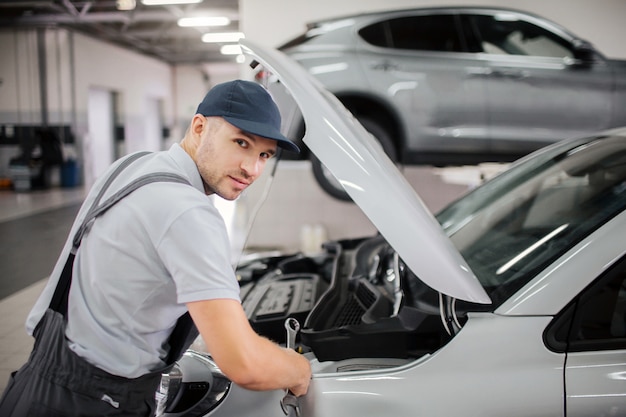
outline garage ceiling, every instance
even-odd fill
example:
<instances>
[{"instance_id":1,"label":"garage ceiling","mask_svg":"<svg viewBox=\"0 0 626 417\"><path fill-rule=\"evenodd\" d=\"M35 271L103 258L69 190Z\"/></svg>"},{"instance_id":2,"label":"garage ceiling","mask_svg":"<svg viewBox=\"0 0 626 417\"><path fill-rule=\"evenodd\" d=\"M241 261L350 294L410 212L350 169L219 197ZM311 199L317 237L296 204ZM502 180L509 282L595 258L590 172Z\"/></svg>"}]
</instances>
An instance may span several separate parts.
<instances>
[{"instance_id":1,"label":"garage ceiling","mask_svg":"<svg viewBox=\"0 0 626 417\"><path fill-rule=\"evenodd\" d=\"M191 64L213 62L234 62L234 57L220 54L221 44L202 43L201 38L203 33L210 32L239 31L238 0L205 0L196 4L166 5L144 5L141 0L131 1L136 6L131 10L119 10L117 4L124 0L0 0L0 29L15 28L62 27L98 38L137 52L157 58L171 64ZM178 27L177 20L182 17L188 17L198 15L221 16L228 17L231 21L229 26L206 28Z\"/></svg>"}]
</instances>

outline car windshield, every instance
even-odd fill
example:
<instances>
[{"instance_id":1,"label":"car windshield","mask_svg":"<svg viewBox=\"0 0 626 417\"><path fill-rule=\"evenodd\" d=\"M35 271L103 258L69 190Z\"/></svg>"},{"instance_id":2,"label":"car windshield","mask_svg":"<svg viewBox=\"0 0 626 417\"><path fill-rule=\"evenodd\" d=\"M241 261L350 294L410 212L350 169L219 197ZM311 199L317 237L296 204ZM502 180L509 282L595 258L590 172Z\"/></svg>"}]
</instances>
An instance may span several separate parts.
<instances>
[{"instance_id":1,"label":"car windshield","mask_svg":"<svg viewBox=\"0 0 626 417\"><path fill-rule=\"evenodd\" d=\"M624 209L626 205L626 138L622 136L607 136L590 140L579 140L552 146L533 158L521 161L488 183L448 206L436 217L468 263L491 298L494 309L560 256Z\"/></svg>"}]
</instances>

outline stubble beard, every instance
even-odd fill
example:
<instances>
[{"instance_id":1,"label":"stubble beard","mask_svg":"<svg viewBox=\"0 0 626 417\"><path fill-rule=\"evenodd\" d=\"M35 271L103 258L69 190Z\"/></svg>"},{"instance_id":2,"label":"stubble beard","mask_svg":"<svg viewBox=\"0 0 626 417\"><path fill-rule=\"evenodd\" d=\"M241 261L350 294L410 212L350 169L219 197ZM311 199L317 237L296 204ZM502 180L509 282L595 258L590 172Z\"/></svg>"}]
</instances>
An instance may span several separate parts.
<instances>
[{"instance_id":1,"label":"stubble beard","mask_svg":"<svg viewBox=\"0 0 626 417\"><path fill-rule=\"evenodd\" d=\"M200 170L200 174L202 178L206 195L216 194L222 198L231 201L237 199L245 189L243 190L237 190L228 184L232 181L231 177L250 179L245 173L240 172L229 174L230 173L219 174L205 170Z\"/></svg>"}]
</instances>

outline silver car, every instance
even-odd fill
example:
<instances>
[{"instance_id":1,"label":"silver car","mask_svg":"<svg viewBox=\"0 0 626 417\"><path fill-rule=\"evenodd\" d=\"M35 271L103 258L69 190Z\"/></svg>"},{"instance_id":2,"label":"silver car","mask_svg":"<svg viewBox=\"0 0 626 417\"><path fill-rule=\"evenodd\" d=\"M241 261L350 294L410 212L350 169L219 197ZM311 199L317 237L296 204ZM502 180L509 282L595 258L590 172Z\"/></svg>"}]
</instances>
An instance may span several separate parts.
<instances>
[{"instance_id":1,"label":"silver car","mask_svg":"<svg viewBox=\"0 0 626 417\"><path fill-rule=\"evenodd\" d=\"M310 360L314 375L307 396L296 399L281 391L252 392L230 383L205 353L189 351L170 375L164 377L165 415L172 416L381 416L501 416L522 417L625 416L626 408L626 128L555 143L512 164L509 169L452 204L434 218L375 140L332 95L285 55L245 41L244 49L278 77L274 86L283 86L300 108L308 128L303 142L319 157L380 231L376 236L327 242L319 255L277 254L258 258L239 264L243 305L252 326L263 335L292 345ZM300 333L284 329L292 318L300 321Z\"/></svg>"},{"instance_id":2,"label":"silver car","mask_svg":"<svg viewBox=\"0 0 626 417\"><path fill-rule=\"evenodd\" d=\"M310 24L306 32L279 48L303 66L337 97L380 142L392 160L407 164L469 164L490 161L510 161L562 138L626 124L626 62L608 59L588 43L557 24L536 15L510 9L467 7L438 7L355 15ZM337 198L347 199L340 186L322 170L318 159L313 158L314 172L322 188ZM296 122L291 128L291 137L302 137L302 125Z\"/></svg>"}]
</instances>

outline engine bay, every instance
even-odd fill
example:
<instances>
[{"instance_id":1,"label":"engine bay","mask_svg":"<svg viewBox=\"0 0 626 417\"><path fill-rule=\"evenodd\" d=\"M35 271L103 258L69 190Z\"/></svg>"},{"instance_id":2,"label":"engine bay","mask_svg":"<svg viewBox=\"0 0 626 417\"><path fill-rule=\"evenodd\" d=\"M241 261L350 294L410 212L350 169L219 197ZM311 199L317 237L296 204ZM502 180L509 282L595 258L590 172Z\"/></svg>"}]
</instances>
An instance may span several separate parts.
<instances>
[{"instance_id":1,"label":"engine bay","mask_svg":"<svg viewBox=\"0 0 626 417\"><path fill-rule=\"evenodd\" d=\"M241 263L237 268L243 307L252 326L258 333L280 343L285 343L285 319L292 317L297 319L302 325L297 341L298 350L304 353L312 352L319 361L340 361L355 358L385 358L412 359L434 352L450 340L452 336L445 324L446 318L442 316L440 295L422 282L405 265L396 253L380 234L373 237L326 242L320 253L313 256L299 254L264 257Z\"/></svg>"}]
</instances>

